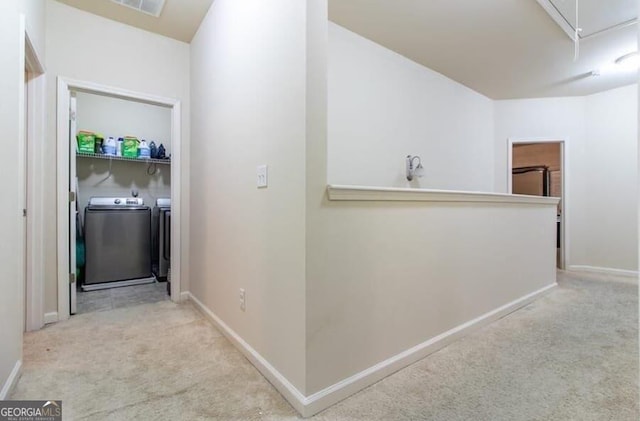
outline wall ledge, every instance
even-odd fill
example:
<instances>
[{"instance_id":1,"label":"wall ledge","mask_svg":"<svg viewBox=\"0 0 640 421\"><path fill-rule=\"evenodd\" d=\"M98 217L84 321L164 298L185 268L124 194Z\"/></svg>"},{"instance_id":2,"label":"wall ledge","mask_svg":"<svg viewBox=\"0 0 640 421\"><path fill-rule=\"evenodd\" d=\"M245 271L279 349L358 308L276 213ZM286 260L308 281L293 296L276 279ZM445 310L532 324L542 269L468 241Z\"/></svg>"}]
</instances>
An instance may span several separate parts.
<instances>
[{"instance_id":1,"label":"wall ledge","mask_svg":"<svg viewBox=\"0 0 640 421\"><path fill-rule=\"evenodd\" d=\"M560 199L553 197L545 197L496 193L460 191L405 188L340 185L328 185L327 189L329 200L334 201L406 201L429 202L444 202L457 203L464 202L487 203L520 204L556 206Z\"/></svg>"}]
</instances>

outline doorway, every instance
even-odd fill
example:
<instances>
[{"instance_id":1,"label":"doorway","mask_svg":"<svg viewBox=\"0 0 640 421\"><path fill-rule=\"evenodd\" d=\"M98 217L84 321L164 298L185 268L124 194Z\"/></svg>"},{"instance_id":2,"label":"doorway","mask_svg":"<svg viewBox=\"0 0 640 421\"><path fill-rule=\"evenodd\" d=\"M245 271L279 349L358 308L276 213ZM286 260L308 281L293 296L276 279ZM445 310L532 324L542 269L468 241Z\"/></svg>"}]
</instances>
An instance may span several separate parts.
<instances>
[{"instance_id":1,"label":"doorway","mask_svg":"<svg viewBox=\"0 0 640 421\"><path fill-rule=\"evenodd\" d=\"M566 188L565 141L556 139L532 140L522 139L515 140L509 139L508 192L512 194L518 194L557 197L561 198L557 209L556 232L556 266L560 269L566 268Z\"/></svg>"},{"instance_id":2,"label":"doorway","mask_svg":"<svg viewBox=\"0 0 640 421\"><path fill-rule=\"evenodd\" d=\"M77 256L70 259L70 267L75 268L77 289L76 301L71 290L71 314L78 314L108 310L168 300L168 260L170 253L168 229L170 225L171 205L171 109L167 107L73 90L70 104L74 116L70 122L70 142L79 146L70 158L70 172L75 188L75 221L76 229L76 246L69 251ZM139 145L149 146L149 158L141 159L137 155ZM113 203L120 200L119 207ZM162 245L167 245L161 254Z\"/></svg>"},{"instance_id":3,"label":"doorway","mask_svg":"<svg viewBox=\"0 0 640 421\"><path fill-rule=\"evenodd\" d=\"M22 201L22 210L23 222L25 222L29 219L27 215L28 189L29 176L28 172L30 165L28 157L29 151L33 146L29 144L28 133L28 121L32 118L29 114L28 97L28 86L29 72L27 68L27 64L25 59L24 80L24 88L23 92L24 98L24 105L23 109L24 115L23 121L24 127L24 143L21 160L23 164L23 169L22 182L20 187L24 194ZM22 255L26 257L22 261L24 277L23 282L25 300L28 295L27 287L30 276L28 265L28 248L30 244L29 237L29 230L28 223L23 223L22 229L22 235L25 240L22 246ZM28 332L27 315L27 306L25 305L25 310L23 320L23 330Z\"/></svg>"},{"instance_id":4,"label":"doorway","mask_svg":"<svg viewBox=\"0 0 640 421\"><path fill-rule=\"evenodd\" d=\"M20 200L23 214L23 240L21 257L24 276L24 298L23 327L25 331L39 330L44 324L44 288L43 281L44 275L43 258L44 254L43 245L43 173L44 159L43 154L45 110L45 80L44 67L26 31L26 23L24 15L21 19L21 29L24 36L21 51L23 55L24 68L21 81L23 88L20 95L20 139L19 143L21 168L20 173L21 196Z\"/></svg>"},{"instance_id":5,"label":"doorway","mask_svg":"<svg viewBox=\"0 0 640 421\"><path fill-rule=\"evenodd\" d=\"M58 177L58 194L57 219L58 233L65 233L58 236L58 320L64 320L72 314L72 298L76 290L75 252L76 246L76 210L78 198L76 192L76 144L73 126L76 117L74 107L76 94L80 93L162 107L170 109L170 141L172 148L170 192L174 223L170 227L170 248L176 252L171 253L170 260L171 273L170 294L172 301L179 302L181 293L180 258L182 248L180 222L181 204L181 167L180 163L181 149L181 114L180 101L87 82L79 81L58 77L57 108L58 112L57 125L58 153L57 171ZM107 164L111 170L111 159L107 159Z\"/></svg>"}]
</instances>

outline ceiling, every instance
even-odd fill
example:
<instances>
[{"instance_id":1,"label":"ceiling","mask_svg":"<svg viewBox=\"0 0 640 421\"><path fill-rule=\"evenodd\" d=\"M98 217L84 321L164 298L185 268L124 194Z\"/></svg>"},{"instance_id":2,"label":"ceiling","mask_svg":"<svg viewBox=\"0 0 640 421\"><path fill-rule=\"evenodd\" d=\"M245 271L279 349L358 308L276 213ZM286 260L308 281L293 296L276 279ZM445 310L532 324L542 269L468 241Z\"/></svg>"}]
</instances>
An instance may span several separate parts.
<instances>
[{"instance_id":1,"label":"ceiling","mask_svg":"<svg viewBox=\"0 0 640 421\"><path fill-rule=\"evenodd\" d=\"M637 49L637 24L597 33L602 30L637 17L637 0L579 0L579 25L582 29L578 59L574 62L574 43L567 34L575 30L575 0L329 0L329 17L334 22L493 99L585 95L637 82L637 73L632 71L614 71L610 65L616 58ZM62 3L120 22L186 42L190 42L214 0L167 0L161 16L156 18L106 0L56 0ZM592 72L601 69L600 76L592 76ZM545 8L555 13L555 21Z\"/></svg>"},{"instance_id":2,"label":"ceiling","mask_svg":"<svg viewBox=\"0 0 640 421\"><path fill-rule=\"evenodd\" d=\"M637 49L637 24L607 31L598 35L586 36L620 20L637 17L637 0L579 0L579 25L583 30L578 59L574 62L574 43L536 0L329 0L329 16L332 21L371 40L405 56L493 99L585 95L638 82L637 71L614 71L609 64L619 57ZM563 10L569 23L575 25L575 0L550 0L558 10ZM591 76L591 72L601 68L600 76Z\"/></svg>"},{"instance_id":3,"label":"ceiling","mask_svg":"<svg viewBox=\"0 0 640 421\"><path fill-rule=\"evenodd\" d=\"M164 8L159 18L142 13L108 0L57 0L57 1L94 14L136 27L185 42L189 44L214 0L166 0Z\"/></svg>"}]
</instances>

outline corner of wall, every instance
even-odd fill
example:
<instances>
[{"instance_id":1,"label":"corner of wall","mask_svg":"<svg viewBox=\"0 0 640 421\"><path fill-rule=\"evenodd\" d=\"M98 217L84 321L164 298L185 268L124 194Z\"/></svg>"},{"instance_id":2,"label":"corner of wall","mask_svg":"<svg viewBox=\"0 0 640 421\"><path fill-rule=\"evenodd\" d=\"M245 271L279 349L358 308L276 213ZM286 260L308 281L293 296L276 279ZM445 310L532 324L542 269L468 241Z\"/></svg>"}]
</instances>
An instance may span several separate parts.
<instances>
[{"instance_id":1,"label":"corner of wall","mask_svg":"<svg viewBox=\"0 0 640 421\"><path fill-rule=\"evenodd\" d=\"M251 349L296 388L304 390L305 232L305 132L306 58L305 40L306 6L298 0L278 0L240 5L232 0L215 0L190 46L191 135L194 140L191 150L190 203L190 294L208 308ZM254 169L261 164L268 164L268 187L257 189ZM246 308L240 310L237 299L240 288L246 292ZM239 156L244 165L237 165Z\"/></svg>"},{"instance_id":2,"label":"corner of wall","mask_svg":"<svg viewBox=\"0 0 640 421\"><path fill-rule=\"evenodd\" d=\"M326 254L321 251L326 245L323 238L325 220L320 209L326 200L325 193L327 181L327 72L328 36L328 0L307 0L306 87L306 142L305 151L306 157L305 176L306 182L305 231L305 384L303 392L307 391L309 381L308 356L309 346L309 308L312 299L313 279L321 279L317 276L326 263L322 257Z\"/></svg>"}]
</instances>

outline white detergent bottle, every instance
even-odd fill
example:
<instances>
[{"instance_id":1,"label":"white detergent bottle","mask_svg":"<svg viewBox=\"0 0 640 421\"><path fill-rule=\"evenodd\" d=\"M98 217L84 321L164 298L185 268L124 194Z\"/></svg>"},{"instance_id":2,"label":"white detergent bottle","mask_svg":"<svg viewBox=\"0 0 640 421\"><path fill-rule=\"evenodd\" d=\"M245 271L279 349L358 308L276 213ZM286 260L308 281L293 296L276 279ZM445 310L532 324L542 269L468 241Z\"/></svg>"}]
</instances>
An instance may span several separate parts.
<instances>
[{"instance_id":1,"label":"white detergent bottle","mask_svg":"<svg viewBox=\"0 0 640 421\"><path fill-rule=\"evenodd\" d=\"M116 155L117 145L116 140L112 137L108 137L103 146L103 150L105 155L114 156Z\"/></svg>"},{"instance_id":2,"label":"white detergent bottle","mask_svg":"<svg viewBox=\"0 0 640 421\"><path fill-rule=\"evenodd\" d=\"M139 142L138 149L138 159L149 159L150 157L150 149L148 145L144 139Z\"/></svg>"}]
</instances>

